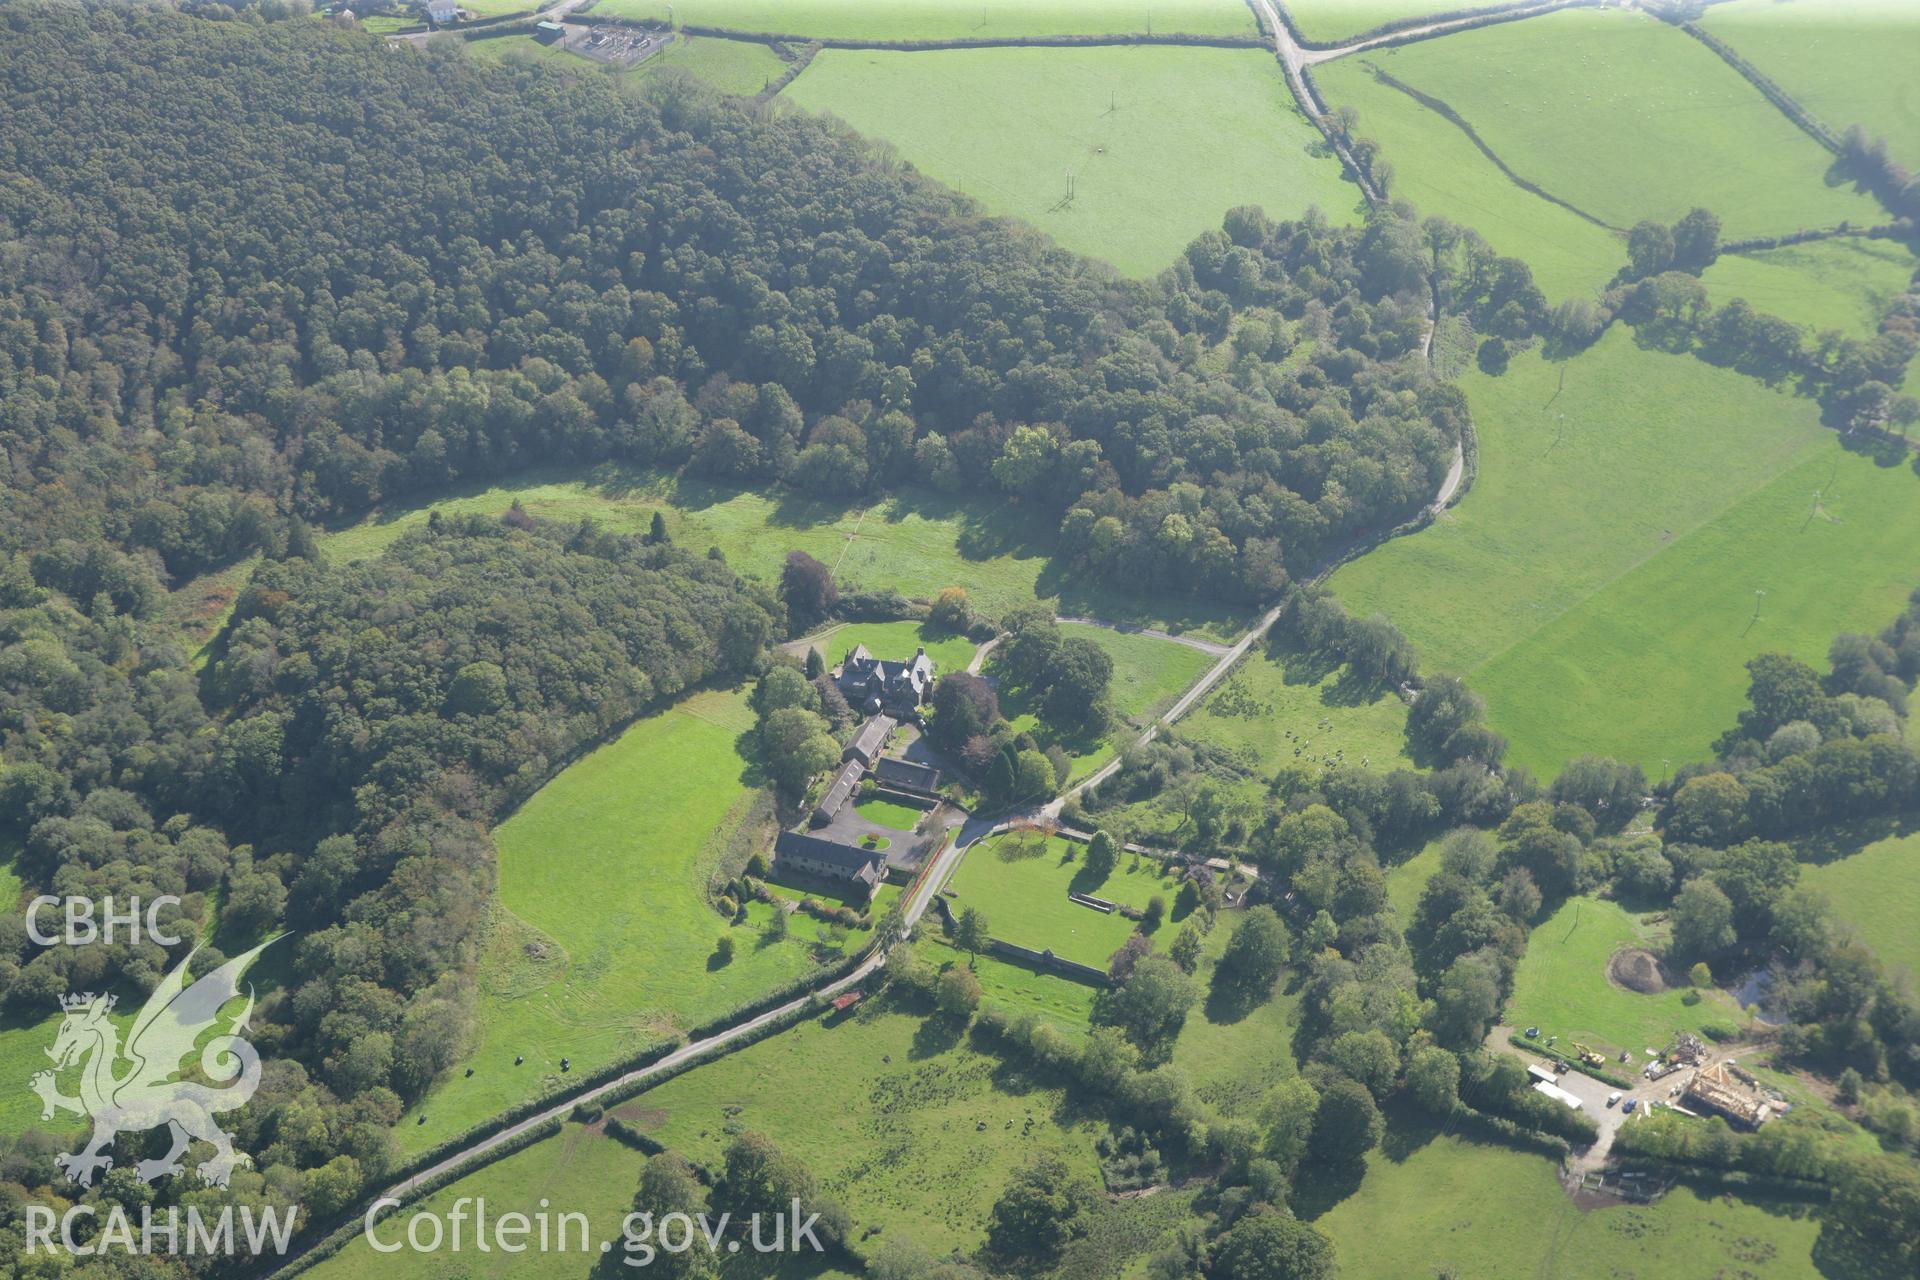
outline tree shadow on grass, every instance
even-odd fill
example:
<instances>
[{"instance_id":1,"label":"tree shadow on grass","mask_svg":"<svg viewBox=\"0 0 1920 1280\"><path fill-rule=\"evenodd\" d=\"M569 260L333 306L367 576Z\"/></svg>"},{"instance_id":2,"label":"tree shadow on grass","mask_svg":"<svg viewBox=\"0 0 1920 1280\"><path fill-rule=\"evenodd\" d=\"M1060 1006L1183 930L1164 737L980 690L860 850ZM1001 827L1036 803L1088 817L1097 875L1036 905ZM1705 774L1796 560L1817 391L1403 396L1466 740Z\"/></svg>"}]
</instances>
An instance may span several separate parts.
<instances>
[{"instance_id":1,"label":"tree shadow on grass","mask_svg":"<svg viewBox=\"0 0 1920 1280\"><path fill-rule=\"evenodd\" d=\"M966 1022L936 1013L922 1019L912 1038L909 1050L909 1059L922 1060L937 1057L950 1051L959 1044L966 1030Z\"/></svg>"},{"instance_id":2,"label":"tree shadow on grass","mask_svg":"<svg viewBox=\"0 0 1920 1280\"><path fill-rule=\"evenodd\" d=\"M1310 1223L1332 1209L1358 1191L1365 1177L1366 1167L1364 1160L1357 1159L1334 1164L1311 1160L1303 1166L1295 1180L1289 1204L1297 1218Z\"/></svg>"},{"instance_id":3,"label":"tree shadow on grass","mask_svg":"<svg viewBox=\"0 0 1920 1280\"><path fill-rule=\"evenodd\" d=\"M1217 978L1210 984L1201 1010L1207 1022L1213 1025L1233 1025L1243 1020L1273 996L1271 989L1264 992Z\"/></svg>"},{"instance_id":4,"label":"tree shadow on grass","mask_svg":"<svg viewBox=\"0 0 1920 1280\"><path fill-rule=\"evenodd\" d=\"M1853 821L1827 829L1797 835L1792 838L1797 860L1803 864L1825 865L1862 852L1866 847L1884 840L1906 836L1920 830L1920 810L1880 816Z\"/></svg>"},{"instance_id":5,"label":"tree shadow on grass","mask_svg":"<svg viewBox=\"0 0 1920 1280\"><path fill-rule=\"evenodd\" d=\"M1385 1112L1387 1123L1379 1148L1383 1156L1394 1163L1402 1163L1442 1135L1444 1131L1441 1121L1426 1112L1404 1104L1390 1104Z\"/></svg>"}]
</instances>

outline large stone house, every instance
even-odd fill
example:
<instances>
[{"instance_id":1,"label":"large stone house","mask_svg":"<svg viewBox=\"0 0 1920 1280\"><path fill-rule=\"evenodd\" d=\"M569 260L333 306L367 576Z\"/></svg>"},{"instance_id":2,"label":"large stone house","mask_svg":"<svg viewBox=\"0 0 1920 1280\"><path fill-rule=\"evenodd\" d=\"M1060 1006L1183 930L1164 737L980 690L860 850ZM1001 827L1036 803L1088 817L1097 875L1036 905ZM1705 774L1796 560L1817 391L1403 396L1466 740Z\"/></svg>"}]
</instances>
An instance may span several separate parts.
<instances>
[{"instance_id":1,"label":"large stone house","mask_svg":"<svg viewBox=\"0 0 1920 1280\"><path fill-rule=\"evenodd\" d=\"M850 706L868 715L884 713L900 719L917 719L918 708L930 698L934 677L934 665L922 646L911 660L904 662L876 659L863 645L856 645L845 657L836 678L838 686Z\"/></svg>"}]
</instances>

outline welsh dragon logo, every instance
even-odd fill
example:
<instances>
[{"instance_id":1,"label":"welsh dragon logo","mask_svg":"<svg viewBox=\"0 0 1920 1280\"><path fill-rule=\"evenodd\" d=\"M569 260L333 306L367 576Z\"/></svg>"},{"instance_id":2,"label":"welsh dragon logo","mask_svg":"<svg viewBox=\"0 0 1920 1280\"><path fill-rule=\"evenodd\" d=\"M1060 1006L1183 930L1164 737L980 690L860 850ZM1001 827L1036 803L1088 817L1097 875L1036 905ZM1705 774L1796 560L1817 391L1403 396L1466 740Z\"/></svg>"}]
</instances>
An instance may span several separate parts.
<instances>
[{"instance_id":1,"label":"welsh dragon logo","mask_svg":"<svg viewBox=\"0 0 1920 1280\"><path fill-rule=\"evenodd\" d=\"M242 1036L254 1005L252 989L229 1030L210 1039L199 1052L200 1068L215 1086L177 1079L183 1058L193 1052L202 1033L214 1026L223 1007L238 995L240 978L271 939L188 985L186 976L192 952L162 980L128 1029L124 1050L110 1015L115 996L86 994L62 998L65 1015L52 1048L46 1051L55 1068L35 1073L30 1085L42 1100L42 1119L51 1119L57 1109L90 1116L95 1128L83 1150L55 1157L68 1178L84 1187L114 1162L104 1151L120 1132L138 1132L165 1126L171 1131L171 1148L162 1158L137 1162L136 1173L142 1183L184 1170L181 1158L195 1138L211 1144L215 1152L194 1170L203 1183L225 1186L235 1166L252 1164L214 1120L215 1114L242 1107L258 1089L262 1073L257 1052ZM60 1094L55 1074L85 1060L77 1098Z\"/></svg>"}]
</instances>

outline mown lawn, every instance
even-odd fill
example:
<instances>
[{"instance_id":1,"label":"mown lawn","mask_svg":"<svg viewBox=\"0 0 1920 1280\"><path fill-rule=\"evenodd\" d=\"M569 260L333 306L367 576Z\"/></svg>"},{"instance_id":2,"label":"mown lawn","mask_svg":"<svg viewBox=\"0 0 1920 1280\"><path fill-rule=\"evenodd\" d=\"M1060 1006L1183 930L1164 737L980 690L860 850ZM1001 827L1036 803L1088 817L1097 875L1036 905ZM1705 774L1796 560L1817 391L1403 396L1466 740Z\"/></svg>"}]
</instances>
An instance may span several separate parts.
<instances>
[{"instance_id":1,"label":"mown lawn","mask_svg":"<svg viewBox=\"0 0 1920 1280\"><path fill-rule=\"evenodd\" d=\"M1873 338L1890 303L1906 290L1920 260L1897 242L1852 238L1838 238L1756 252L1724 255L1701 276L1716 306L1742 296L1755 308L1817 331L1836 330L1866 341Z\"/></svg>"},{"instance_id":2,"label":"mown lawn","mask_svg":"<svg viewBox=\"0 0 1920 1280\"><path fill-rule=\"evenodd\" d=\"M842 590L897 590L910 597L930 599L946 586L964 585L976 607L992 615L1040 598L1058 597L1065 612L1231 639L1243 626L1238 613L1211 604L1130 597L1074 581L1049 565L1055 524L1044 512L909 488L868 505L723 485L608 465L595 468L530 470L502 483L472 485L376 513L360 523L326 534L322 548L337 559L358 559L376 555L407 529L424 523L433 509L444 514L501 514L517 499L534 516L568 522L590 519L618 532L645 533L657 511L677 544L699 550L718 547L741 573L775 581L790 550L805 550L834 569Z\"/></svg>"},{"instance_id":3,"label":"mown lawn","mask_svg":"<svg viewBox=\"0 0 1920 1280\"><path fill-rule=\"evenodd\" d=\"M1103 881L1095 881L1085 872L1084 847L1055 836L1041 841L1031 835L1012 833L981 842L970 850L949 883L956 912L970 906L985 914L992 937L1037 951L1049 949L1061 957L1101 969L1137 926L1118 911L1106 914L1070 901L1069 890L1143 909L1154 894L1165 898L1170 917L1157 930L1157 945L1170 941L1177 882L1155 859L1139 859L1139 868L1132 871L1133 857L1123 853L1113 873Z\"/></svg>"},{"instance_id":4,"label":"mown lawn","mask_svg":"<svg viewBox=\"0 0 1920 1280\"><path fill-rule=\"evenodd\" d=\"M857 803L855 807L859 817L875 824L910 833L925 814L923 810L907 805L882 799L875 799Z\"/></svg>"},{"instance_id":5,"label":"mown lawn","mask_svg":"<svg viewBox=\"0 0 1920 1280\"><path fill-rule=\"evenodd\" d=\"M1411 922L1412 914L1427 883L1440 870L1440 842L1436 840L1429 843L1413 856L1389 868L1386 873L1386 880L1388 897L1398 916L1403 929Z\"/></svg>"},{"instance_id":6,"label":"mown lawn","mask_svg":"<svg viewBox=\"0 0 1920 1280\"><path fill-rule=\"evenodd\" d=\"M912 660L917 649L924 647L934 662L936 677L967 669L977 646L969 638L923 623L899 621L882 623L856 623L840 624L805 639L806 646L819 652L829 670L839 666L850 651L862 645L876 658L892 661Z\"/></svg>"},{"instance_id":7,"label":"mown lawn","mask_svg":"<svg viewBox=\"0 0 1920 1280\"><path fill-rule=\"evenodd\" d=\"M1858 941L1875 950L1884 964L1920 979L1920 834L1909 833L1877 841L1854 853L1823 864L1802 866L1801 882L1827 895L1835 918L1852 929Z\"/></svg>"},{"instance_id":8,"label":"mown lawn","mask_svg":"<svg viewBox=\"0 0 1920 1280\"><path fill-rule=\"evenodd\" d=\"M1549 774L1572 756L1591 752L1639 761L1654 775L1703 755L1744 704L1744 662L1759 652L1782 649L1818 663L1836 631L1879 629L1920 578L1904 550L1920 538L1920 491L1909 468L1881 468L1820 426L1815 403L1695 359L1641 350L1625 328L1615 328L1594 348L1562 366L1527 353L1500 379L1472 372L1463 379L1481 442L1479 477L1462 502L1429 529L1389 544L1337 572L1331 585L1356 613L1386 613L1415 642L1424 670L1460 673L1488 701L1490 722L1513 742L1508 759Z\"/></svg>"},{"instance_id":9,"label":"mown lawn","mask_svg":"<svg viewBox=\"0 0 1920 1280\"><path fill-rule=\"evenodd\" d=\"M409 1151L429 1146L522 1099L564 1082L558 1062L566 1056L576 1078L809 971L823 942L802 920L779 942L762 932L763 918L732 927L710 906L705 888L734 833L755 846L772 828L736 742L753 724L741 693L704 693L637 723L616 740L571 765L496 829L500 872L494 926L480 965L476 1045L400 1126L397 1139ZM714 945L723 934L734 938L732 961L718 963ZM853 949L865 939L856 932L841 945Z\"/></svg>"},{"instance_id":10,"label":"mown lawn","mask_svg":"<svg viewBox=\"0 0 1920 1280\"><path fill-rule=\"evenodd\" d=\"M1516 1030L1538 1025L1543 1042L1548 1035L1559 1036L1558 1049L1569 1050L1569 1041L1581 1041L1613 1058L1623 1049L1633 1053L1632 1071L1645 1064L1644 1050L1664 1048L1678 1030L1696 1031L1708 1023L1740 1027L1746 1020L1730 999L1717 990L1706 990L1695 1004L1686 1004L1681 989L1646 995L1612 984L1606 971L1614 952L1638 946L1658 953L1666 938L1615 902L1579 897L1568 900L1555 914L1534 929L1516 974L1504 1022Z\"/></svg>"},{"instance_id":11,"label":"mown lawn","mask_svg":"<svg viewBox=\"0 0 1920 1280\"><path fill-rule=\"evenodd\" d=\"M624 1104L616 1113L693 1159L717 1163L735 1132L757 1130L806 1163L826 1191L842 1199L858 1223L883 1222L887 1238L903 1237L937 1254L979 1246L989 1210L1012 1172L1045 1151L1060 1154L1077 1171L1098 1180L1091 1142L1102 1126L1059 1089L969 1048L964 1033L909 1013L882 1008L813 1021L678 1077Z\"/></svg>"},{"instance_id":12,"label":"mown lawn","mask_svg":"<svg viewBox=\"0 0 1920 1280\"><path fill-rule=\"evenodd\" d=\"M733 30L805 36L874 39L976 38L1066 34L1185 33L1214 35L1255 33L1251 11L1239 0L1031 0L795 0L651 0L602 0L591 10L596 15L667 20L670 8L677 22Z\"/></svg>"},{"instance_id":13,"label":"mown lawn","mask_svg":"<svg viewBox=\"0 0 1920 1280\"><path fill-rule=\"evenodd\" d=\"M1560 198L1621 230L1646 217L1672 222L1697 204L1719 213L1728 238L1785 233L1801 228L1883 220L1884 213L1870 197L1825 180L1832 157L1703 44L1648 14L1619 9L1577 8L1365 54L1400 81L1451 106L1514 171ZM1401 158L1388 148L1385 157L1397 167Z\"/></svg>"},{"instance_id":14,"label":"mown lawn","mask_svg":"<svg viewBox=\"0 0 1920 1280\"><path fill-rule=\"evenodd\" d=\"M1920 57L1920 11L1907 0L1791 0L1735 0L1710 6L1701 17L1702 27L1724 40L1838 134L1854 122L1888 141L1892 154L1910 168L1920 167L1920 78L1914 75L1915 60Z\"/></svg>"},{"instance_id":15,"label":"mown lawn","mask_svg":"<svg viewBox=\"0 0 1920 1280\"><path fill-rule=\"evenodd\" d=\"M1366 1176L1357 1189L1314 1220L1333 1239L1344 1280L1404 1280L1416 1276L1452 1275L1480 1280L1531 1280L1542 1275L1568 1280L1612 1280L1632 1276L1682 1280L1797 1280L1820 1273L1810 1258L1820 1228L1807 1207L1705 1196L1682 1184L1653 1205L1582 1209L1562 1191L1553 1160L1506 1147L1394 1126L1380 1149L1368 1155Z\"/></svg>"},{"instance_id":16,"label":"mown lawn","mask_svg":"<svg viewBox=\"0 0 1920 1280\"><path fill-rule=\"evenodd\" d=\"M1337 162L1316 152L1325 144L1294 105L1272 54L1263 51L1165 47L1023 48L907 53L828 49L782 95L800 106L839 116L863 134L895 144L902 158L979 201L987 211L1025 221L1073 251L1105 260L1127 275L1148 277L1171 265L1193 237L1219 226L1225 211L1254 203L1276 218L1296 216L1315 205L1337 222L1354 221L1357 189L1342 180ZM1065 200L1068 173L1075 183L1071 202Z\"/></svg>"},{"instance_id":17,"label":"mown lawn","mask_svg":"<svg viewBox=\"0 0 1920 1280\"><path fill-rule=\"evenodd\" d=\"M1335 760L1384 772L1396 767L1410 767L1404 733L1406 706L1390 688L1365 685L1338 668L1329 671L1304 654L1268 650L1251 653L1217 689L1178 723L1180 737L1236 750L1249 770L1268 778L1283 766L1315 767Z\"/></svg>"}]
</instances>

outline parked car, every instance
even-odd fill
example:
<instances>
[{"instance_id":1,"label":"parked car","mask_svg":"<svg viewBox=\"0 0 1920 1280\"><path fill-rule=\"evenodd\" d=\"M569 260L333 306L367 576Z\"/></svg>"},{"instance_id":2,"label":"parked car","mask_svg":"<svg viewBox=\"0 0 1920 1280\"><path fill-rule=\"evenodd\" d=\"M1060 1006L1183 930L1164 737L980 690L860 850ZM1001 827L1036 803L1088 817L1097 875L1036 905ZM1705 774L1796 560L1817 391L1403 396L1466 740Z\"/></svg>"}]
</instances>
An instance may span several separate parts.
<instances>
[{"instance_id":1,"label":"parked car","mask_svg":"<svg viewBox=\"0 0 1920 1280\"><path fill-rule=\"evenodd\" d=\"M1622 1109L1624 1114L1632 1114L1638 1105L1639 1100L1635 1098L1628 1098Z\"/></svg>"},{"instance_id":2,"label":"parked car","mask_svg":"<svg viewBox=\"0 0 1920 1280\"><path fill-rule=\"evenodd\" d=\"M1610 1093L1606 1099L1605 1105L1610 1108L1619 1102L1623 1096L1618 1090Z\"/></svg>"}]
</instances>

